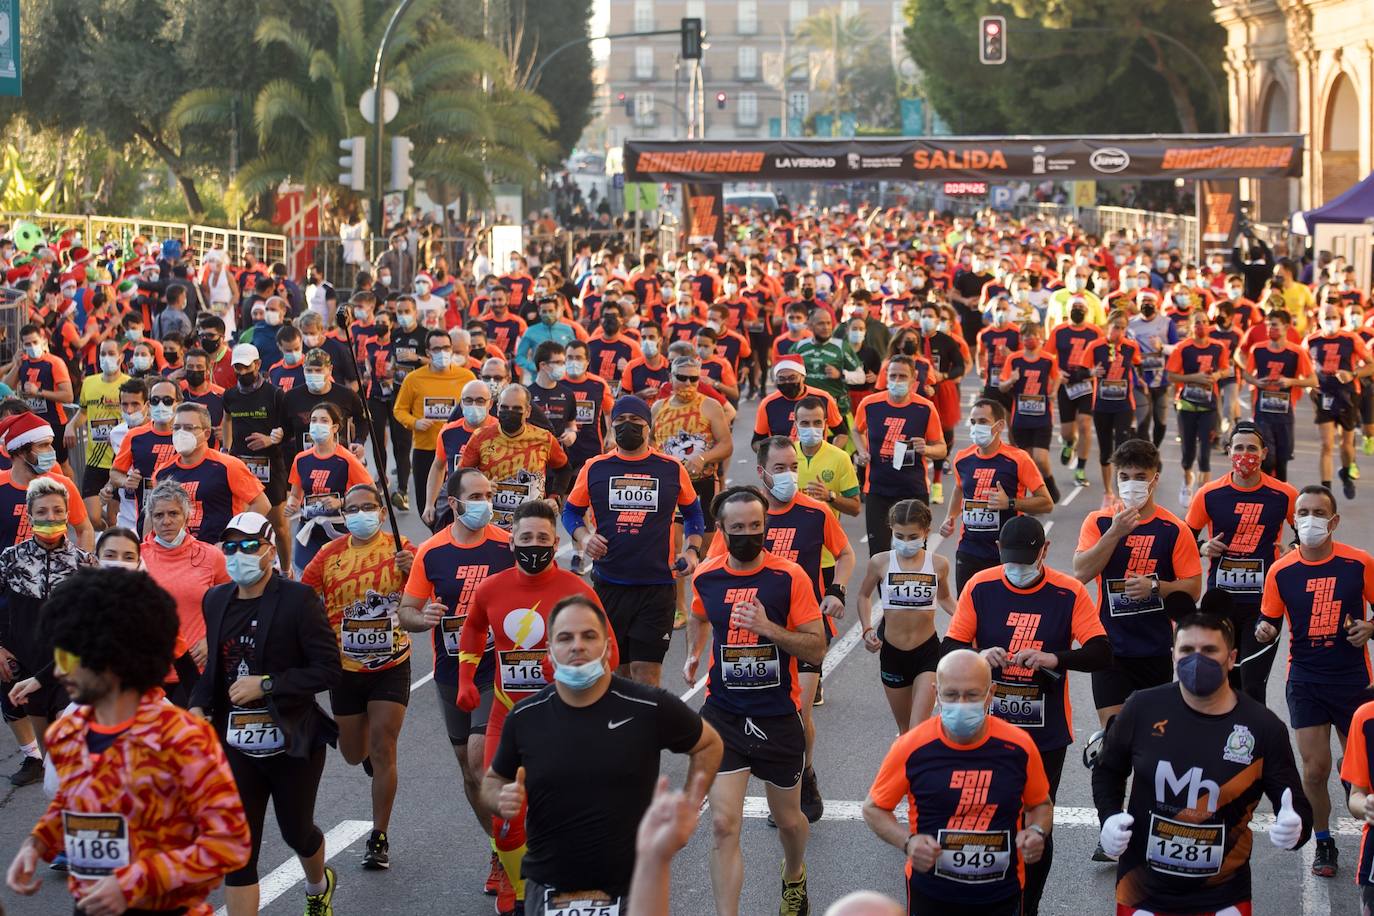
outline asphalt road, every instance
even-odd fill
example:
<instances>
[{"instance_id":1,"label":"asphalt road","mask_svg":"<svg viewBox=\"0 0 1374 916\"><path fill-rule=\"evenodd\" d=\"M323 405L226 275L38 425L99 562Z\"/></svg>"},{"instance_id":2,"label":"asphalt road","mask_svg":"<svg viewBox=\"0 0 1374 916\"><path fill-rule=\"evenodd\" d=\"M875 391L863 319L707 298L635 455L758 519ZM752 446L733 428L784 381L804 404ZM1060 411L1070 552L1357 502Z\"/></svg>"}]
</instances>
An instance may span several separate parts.
<instances>
[{"instance_id":1,"label":"asphalt road","mask_svg":"<svg viewBox=\"0 0 1374 916\"><path fill-rule=\"evenodd\" d=\"M492 899L480 894L488 863L488 845L462 795L456 765L444 733L435 694L425 675L432 664L428 640L417 640L412 666L415 687L400 745L401 781L390 834L393 868L381 873L361 871L360 862L370 818L368 777L331 752L317 806L317 823L326 834L328 855L340 878L334 904L337 913L480 914L493 912ZM903 898L901 854L877 840L860 819L859 806L895 731L878 679L877 658L858 643L852 603L826 664L824 705L816 710L818 737L816 766L826 805L825 819L812 827L808 853L809 887L814 914L851 889L871 888ZM1082 740L1097 727L1087 676L1072 675L1070 688L1078 743L1069 752L1056 813L1056 857L1041 912L1049 914L1111 913L1114 867L1089 861L1097 833L1088 775L1078 759ZM1311 845L1296 853L1277 850L1258 836L1252 857L1256 914L1359 914L1359 893L1352 878L1358 855L1358 828L1347 816L1339 825L1340 874L1333 880L1310 876ZM743 837L746 872L741 913L754 915L777 912L781 853L774 831L766 825L761 785L753 782ZM1051 566L1069 571L1080 524L1102 502L1094 456L1088 489L1073 489L1068 470L1055 465L1065 499L1048 517ZM265 914L299 913L304 903L300 871L269 818L261 859ZM713 912L708 871L709 817L704 817L695 837L674 864L674 915L707 916ZM0 794L0 850L6 863L47 802L39 785L15 790L4 784ZM13 914L53 914L71 912L61 875L52 872L35 898L20 898L0 887L0 902ZM754 463L747 448L755 405L747 401L742 407L728 476L732 482L755 483ZM1317 440L1305 401L1292 479L1299 486L1317 480ZM1341 538L1366 547L1374 503L1364 495L1353 503L1342 502ZM1165 443L1165 470L1158 491L1163 505L1178 514L1179 450L1171 432ZM665 687L685 695L690 689L680 676L685 640L677 633L665 667ZM0 737L0 773L12 772L19 754L7 730ZM1287 720L1281 674L1270 681L1269 706ZM861 519L843 520L861 560L867 556ZM418 542L425 532L414 512L403 514L403 532ZM681 758L665 758L664 771L679 784L686 767ZM1365 459L1370 480L1363 486L1374 487L1374 459ZM1332 791L1340 814L1340 785L1332 778ZM945 542L938 549L952 560L954 544ZM1259 822L1273 814L1265 802ZM689 698L694 707L702 701L699 691ZM1214 455L1214 469L1229 469ZM857 594L858 574L848 589Z\"/></svg>"}]
</instances>

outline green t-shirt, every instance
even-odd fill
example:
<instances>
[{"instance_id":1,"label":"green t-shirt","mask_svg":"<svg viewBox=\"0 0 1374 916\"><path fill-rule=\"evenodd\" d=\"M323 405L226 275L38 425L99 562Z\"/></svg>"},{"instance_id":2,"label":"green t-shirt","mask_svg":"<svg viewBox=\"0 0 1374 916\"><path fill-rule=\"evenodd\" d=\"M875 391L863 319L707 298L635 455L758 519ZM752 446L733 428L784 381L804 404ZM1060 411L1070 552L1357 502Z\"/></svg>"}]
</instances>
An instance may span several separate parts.
<instances>
[{"instance_id":1,"label":"green t-shirt","mask_svg":"<svg viewBox=\"0 0 1374 916\"><path fill-rule=\"evenodd\" d=\"M843 372L863 368L857 355L848 345L833 339L821 342L811 339L804 340L791 351L804 361L807 384L820 388L833 396L841 413L848 414L852 408ZM832 367L837 371L832 378L826 371L827 367Z\"/></svg>"}]
</instances>

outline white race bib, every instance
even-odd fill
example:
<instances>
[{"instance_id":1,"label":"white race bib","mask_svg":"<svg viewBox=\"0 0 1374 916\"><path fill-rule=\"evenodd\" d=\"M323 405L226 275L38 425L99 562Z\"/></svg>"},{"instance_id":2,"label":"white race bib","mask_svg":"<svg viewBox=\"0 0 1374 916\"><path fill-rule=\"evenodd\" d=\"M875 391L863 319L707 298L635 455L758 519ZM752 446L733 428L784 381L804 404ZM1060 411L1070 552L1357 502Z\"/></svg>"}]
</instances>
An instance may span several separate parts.
<instances>
[{"instance_id":1,"label":"white race bib","mask_svg":"<svg viewBox=\"0 0 1374 916\"><path fill-rule=\"evenodd\" d=\"M772 688L780 686L780 659L777 645L771 643L761 643L753 645L720 645L721 675L725 686L730 689L751 690Z\"/></svg>"},{"instance_id":2,"label":"white race bib","mask_svg":"<svg viewBox=\"0 0 1374 916\"><path fill-rule=\"evenodd\" d=\"M1068 384L1064 387L1065 396L1072 401L1088 395L1092 392L1092 383L1090 379Z\"/></svg>"},{"instance_id":3,"label":"white race bib","mask_svg":"<svg viewBox=\"0 0 1374 916\"><path fill-rule=\"evenodd\" d=\"M448 656L455 657L459 655L459 641L462 628L466 615L460 616L443 616L440 621L440 630L445 651Z\"/></svg>"},{"instance_id":4,"label":"white race bib","mask_svg":"<svg viewBox=\"0 0 1374 916\"><path fill-rule=\"evenodd\" d=\"M1016 414L1031 417L1042 417L1046 415L1047 405L1046 396L1021 394L1016 397Z\"/></svg>"},{"instance_id":5,"label":"white race bib","mask_svg":"<svg viewBox=\"0 0 1374 916\"><path fill-rule=\"evenodd\" d=\"M964 501L962 514L964 529L972 531L999 531L1000 512L989 507L987 500L974 500L970 499Z\"/></svg>"},{"instance_id":6,"label":"white race bib","mask_svg":"<svg viewBox=\"0 0 1374 916\"><path fill-rule=\"evenodd\" d=\"M580 891L568 893L556 893L550 890L546 894L544 912L546 916L621 916L620 899L595 891Z\"/></svg>"},{"instance_id":7,"label":"white race bib","mask_svg":"<svg viewBox=\"0 0 1374 916\"><path fill-rule=\"evenodd\" d=\"M890 571L887 575L885 605L893 609L932 609L936 600L937 582L936 576L930 573Z\"/></svg>"},{"instance_id":8,"label":"white race bib","mask_svg":"<svg viewBox=\"0 0 1374 916\"><path fill-rule=\"evenodd\" d=\"M1098 398L1105 400L1122 401L1127 399L1128 391L1127 381L1123 379L1103 379L1099 382L1098 391Z\"/></svg>"},{"instance_id":9,"label":"white race bib","mask_svg":"<svg viewBox=\"0 0 1374 916\"><path fill-rule=\"evenodd\" d=\"M656 512L659 507L659 481L650 477L624 476L615 476L610 479L608 486L608 500L610 510L616 512Z\"/></svg>"},{"instance_id":10,"label":"white race bib","mask_svg":"<svg viewBox=\"0 0 1374 916\"><path fill-rule=\"evenodd\" d=\"M1222 556L1217 560L1215 582L1218 588L1234 593L1258 594L1262 591L1265 575L1265 563L1263 559L1247 559Z\"/></svg>"},{"instance_id":11,"label":"white race bib","mask_svg":"<svg viewBox=\"0 0 1374 916\"><path fill-rule=\"evenodd\" d=\"M498 657L501 685L504 691L535 692L541 690L547 685L542 664L547 655L546 649L526 650L515 649L498 652Z\"/></svg>"},{"instance_id":12,"label":"white race bib","mask_svg":"<svg viewBox=\"0 0 1374 916\"><path fill-rule=\"evenodd\" d=\"M1160 594L1157 575L1148 576L1152 581L1153 587L1150 595L1142 599L1132 599L1125 594L1125 579L1106 579L1109 614L1114 617L1130 616L1163 610L1162 596Z\"/></svg>"},{"instance_id":13,"label":"white race bib","mask_svg":"<svg viewBox=\"0 0 1374 916\"><path fill-rule=\"evenodd\" d=\"M1258 399L1258 410L1263 413L1282 414L1289 414L1291 407L1291 401L1288 392L1280 392L1260 391Z\"/></svg>"},{"instance_id":14,"label":"white race bib","mask_svg":"<svg viewBox=\"0 0 1374 916\"><path fill-rule=\"evenodd\" d=\"M283 752L285 744L284 733L267 709L236 709L230 710L225 742L231 747L249 756L259 757L272 756Z\"/></svg>"},{"instance_id":15,"label":"white race bib","mask_svg":"<svg viewBox=\"0 0 1374 916\"><path fill-rule=\"evenodd\" d=\"M967 884L979 884L996 882L1004 879L1011 864L1011 837L1009 831L962 831L941 829L937 837L941 851L934 870L936 876Z\"/></svg>"},{"instance_id":16,"label":"white race bib","mask_svg":"<svg viewBox=\"0 0 1374 916\"><path fill-rule=\"evenodd\" d=\"M439 397L424 397L423 402L423 415L424 419L447 421L451 415L456 405L455 399Z\"/></svg>"},{"instance_id":17,"label":"white race bib","mask_svg":"<svg viewBox=\"0 0 1374 916\"><path fill-rule=\"evenodd\" d=\"M394 647L394 630L390 617L370 618L346 618L341 619L340 642L343 652L351 657L360 658L392 654Z\"/></svg>"},{"instance_id":18,"label":"white race bib","mask_svg":"<svg viewBox=\"0 0 1374 916\"><path fill-rule=\"evenodd\" d=\"M1146 860L1149 866L1159 873L1185 877L1204 877L1218 875L1224 855L1225 828L1223 824L1192 824L1169 819L1152 813L1146 851Z\"/></svg>"},{"instance_id":19,"label":"white race bib","mask_svg":"<svg viewBox=\"0 0 1374 916\"><path fill-rule=\"evenodd\" d=\"M1042 690L1036 683L1008 683L994 680L993 685L994 696L991 710L994 715L1012 724L1025 728L1034 728L1043 727L1045 723L1045 698Z\"/></svg>"},{"instance_id":20,"label":"white race bib","mask_svg":"<svg viewBox=\"0 0 1374 916\"><path fill-rule=\"evenodd\" d=\"M127 821L124 815L115 813L87 813L64 811L62 815L65 849L70 873L75 877L86 880L98 880L130 865L130 844Z\"/></svg>"}]
</instances>

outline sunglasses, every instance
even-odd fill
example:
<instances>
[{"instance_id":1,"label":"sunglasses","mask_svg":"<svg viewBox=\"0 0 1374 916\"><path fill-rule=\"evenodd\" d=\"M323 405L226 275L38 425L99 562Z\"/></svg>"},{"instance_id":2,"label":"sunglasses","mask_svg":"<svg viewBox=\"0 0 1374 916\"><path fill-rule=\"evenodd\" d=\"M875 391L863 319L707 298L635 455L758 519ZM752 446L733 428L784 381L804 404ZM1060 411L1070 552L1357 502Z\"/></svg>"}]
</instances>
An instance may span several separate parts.
<instances>
[{"instance_id":1,"label":"sunglasses","mask_svg":"<svg viewBox=\"0 0 1374 916\"><path fill-rule=\"evenodd\" d=\"M150 405L167 406L172 406L177 403L177 399L173 396L154 396L149 398Z\"/></svg>"},{"instance_id":2,"label":"sunglasses","mask_svg":"<svg viewBox=\"0 0 1374 916\"><path fill-rule=\"evenodd\" d=\"M248 538L236 540L223 541L220 546L224 556L231 556L241 551L248 553L256 553L264 544L263 538Z\"/></svg>"},{"instance_id":3,"label":"sunglasses","mask_svg":"<svg viewBox=\"0 0 1374 916\"><path fill-rule=\"evenodd\" d=\"M685 384L698 382L700 377L699 375L687 375L675 374L674 378L677 382Z\"/></svg>"}]
</instances>

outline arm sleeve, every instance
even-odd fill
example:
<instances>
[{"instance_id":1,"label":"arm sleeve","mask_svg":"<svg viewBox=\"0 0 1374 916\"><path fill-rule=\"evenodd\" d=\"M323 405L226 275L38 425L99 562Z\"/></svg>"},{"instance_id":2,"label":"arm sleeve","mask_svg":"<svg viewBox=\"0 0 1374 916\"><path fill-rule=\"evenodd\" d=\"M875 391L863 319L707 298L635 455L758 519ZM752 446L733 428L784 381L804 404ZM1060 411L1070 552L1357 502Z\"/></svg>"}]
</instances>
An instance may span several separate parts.
<instances>
[{"instance_id":1,"label":"arm sleeve","mask_svg":"<svg viewBox=\"0 0 1374 916\"><path fill-rule=\"evenodd\" d=\"M1027 735L1022 741L1027 753L1027 763L1026 780L1022 795L1022 803L1024 807L1035 807L1050 800L1049 784L1040 753L1032 740Z\"/></svg>"},{"instance_id":2,"label":"arm sleeve","mask_svg":"<svg viewBox=\"0 0 1374 916\"><path fill-rule=\"evenodd\" d=\"M345 449L339 452L345 457L348 468L347 487L352 487L359 484L372 484L372 477L363 464L349 451Z\"/></svg>"},{"instance_id":3,"label":"arm sleeve","mask_svg":"<svg viewBox=\"0 0 1374 916\"><path fill-rule=\"evenodd\" d=\"M1121 711L1107 729L1101 752L1092 771L1091 779L1093 798L1100 824L1112 815L1122 812L1126 797L1126 782L1132 771L1131 739L1134 731L1135 705L1133 697L1127 699Z\"/></svg>"},{"instance_id":4,"label":"arm sleeve","mask_svg":"<svg viewBox=\"0 0 1374 916\"><path fill-rule=\"evenodd\" d=\"M1054 653L1058 661L1059 668L1084 672L1092 672L1106 669L1112 665L1113 657L1110 642L1104 633L1090 638L1081 644L1080 648L1066 650Z\"/></svg>"},{"instance_id":5,"label":"arm sleeve","mask_svg":"<svg viewBox=\"0 0 1374 916\"><path fill-rule=\"evenodd\" d=\"M63 478L63 484L68 493L69 520L72 525L80 525L85 523L89 516L83 499L79 490L71 480Z\"/></svg>"},{"instance_id":6,"label":"arm sleeve","mask_svg":"<svg viewBox=\"0 0 1374 916\"><path fill-rule=\"evenodd\" d=\"M848 538L834 513L827 509L823 509L823 547L836 557L851 545Z\"/></svg>"},{"instance_id":7,"label":"arm sleeve","mask_svg":"<svg viewBox=\"0 0 1374 916\"><path fill-rule=\"evenodd\" d=\"M1205 490L1200 490L1190 502L1186 515L1185 521L1188 526L1195 531L1201 532L1207 529L1211 520L1206 504Z\"/></svg>"},{"instance_id":8,"label":"arm sleeve","mask_svg":"<svg viewBox=\"0 0 1374 916\"><path fill-rule=\"evenodd\" d=\"M1038 467L1030 456L1023 451L1017 456L1018 472L1018 478L1027 493L1033 493L1046 484Z\"/></svg>"},{"instance_id":9,"label":"arm sleeve","mask_svg":"<svg viewBox=\"0 0 1374 916\"><path fill-rule=\"evenodd\" d=\"M791 598L787 621L788 629L795 630L805 624L820 620L821 615L813 586L798 566L791 569Z\"/></svg>"},{"instance_id":10,"label":"arm sleeve","mask_svg":"<svg viewBox=\"0 0 1374 916\"><path fill-rule=\"evenodd\" d=\"M561 511L561 520L564 527L570 536L579 528L585 526L585 514L588 508L584 505L579 505L573 502L571 493L568 498L564 500ZM573 492L577 492L577 486L583 485L583 475L580 474Z\"/></svg>"},{"instance_id":11,"label":"arm sleeve","mask_svg":"<svg viewBox=\"0 0 1374 916\"><path fill-rule=\"evenodd\" d=\"M1303 789L1301 775L1296 764L1287 729L1280 720L1271 713L1266 717L1264 761L1262 772L1265 793L1277 814L1285 790L1292 790L1292 807L1302 821L1301 837L1293 848L1299 848L1307 842L1311 835L1313 824L1313 812L1311 804ZM1350 757L1350 747L1345 756Z\"/></svg>"},{"instance_id":12,"label":"arm sleeve","mask_svg":"<svg viewBox=\"0 0 1374 916\"><path fill-rule=\"evenodd\" d=\"M1345 753L1340 770L1340 778L1354 786L1367 790L1371 788L1367 742L1365 736L1365 727L1369 720L1374 707L1367 704L1357 710L1350 725Z\"/></svg>"},{"instance_id":13,"label":"arm sleeve","mask_svg":"<svg viewBox=\"0 0 1374 916\"><path fill-rule=\"evenodd\" d=\"M1087 518L1080 529L1080 534L1077 548L1077 552L1083 552L1092 548L1101 540L1102 534L1097 523L1099 513L1095 513Z\"/></svg>"}]
</instances>

